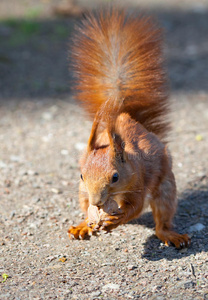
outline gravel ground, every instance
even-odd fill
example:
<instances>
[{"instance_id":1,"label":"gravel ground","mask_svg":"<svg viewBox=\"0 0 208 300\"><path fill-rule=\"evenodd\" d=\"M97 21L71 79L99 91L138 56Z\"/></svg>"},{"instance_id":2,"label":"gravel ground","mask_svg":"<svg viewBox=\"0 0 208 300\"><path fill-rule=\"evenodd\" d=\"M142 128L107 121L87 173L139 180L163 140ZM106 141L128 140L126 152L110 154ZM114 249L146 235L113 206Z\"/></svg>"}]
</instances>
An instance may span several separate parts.
<instances>
[{"instance_id":1,"label":"gravel ground","mask_svg":"<svg viewBox=\"0 0 208 300\"><path fill-rule=\"evenodd\" d=\"M207 157L208 133L208 68L207 37L208 19L207 0L185 7L179 7L179 3L171 1L174 9L156 8L152 11L165 27L167 44L166 51L171 84L170 98L173 110L171 117L173 130L169 138L178 188L179 206L174 222L176 230L181 233L188 233L192 238L192 244L189 249L177 250L172 247L166 247L154 236L154 222L149 210L141 218L118 228L110 234L103 234L85 241L69 240L67 230L70 225L76 224L84 217L78 206L79 157L89 135L91 123L73 100L70 90L67 52L74 19L55 19L49 16L39 20L8 18L0 21L0 219L0 299L190 299L208 299L208 161ZM4 282L3 274L9 275Z\"/></svg>"}]
</instances>

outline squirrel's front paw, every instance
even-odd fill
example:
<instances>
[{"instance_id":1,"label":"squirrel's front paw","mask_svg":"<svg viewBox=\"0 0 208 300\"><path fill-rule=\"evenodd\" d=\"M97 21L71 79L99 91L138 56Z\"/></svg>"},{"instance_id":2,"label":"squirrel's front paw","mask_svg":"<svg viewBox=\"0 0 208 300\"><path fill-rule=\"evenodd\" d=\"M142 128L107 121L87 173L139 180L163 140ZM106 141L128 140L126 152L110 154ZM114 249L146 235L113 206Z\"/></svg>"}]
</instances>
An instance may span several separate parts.
<instances>
[{"instance_id":1,"label":"squirrel's front paw","mask_svg":"<svg viewBox=\"0 0 208 300\"><path fill-rule=\"evenodd\" d=\"M124 213L120 213L118 214L106 216L102 221L102 224L100 228L100 230L104 230L109 232L110 231L114 228L116 228L118 225L126 223L124 221Z\"/></svg>"},{"instance_id":2,"label":"squirrel's front paw","mask_svg":"<svg viewBox=\"0 0 208 300\"><path fill-rule=\"evenodd\" d=\"M94 234L96 230L94 229L95 225L89 226L88 226L87 222L83 222L77 226L71 226L68 231L69 237L72 239L85 239L89 238L92 234Z\"/></svg>"}]
</instances>

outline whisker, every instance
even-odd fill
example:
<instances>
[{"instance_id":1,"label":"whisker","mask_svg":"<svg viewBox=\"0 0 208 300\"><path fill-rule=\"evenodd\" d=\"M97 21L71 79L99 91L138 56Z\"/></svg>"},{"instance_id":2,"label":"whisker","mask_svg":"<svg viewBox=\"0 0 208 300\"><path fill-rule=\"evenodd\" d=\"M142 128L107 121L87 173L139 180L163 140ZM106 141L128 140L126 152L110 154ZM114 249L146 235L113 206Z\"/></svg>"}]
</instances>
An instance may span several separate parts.
<instances>
[{"instance_id":1,"label":"whisker","mask_svg":"<svg viewBox=\"0 0 208 300\"><path fill-rule=\"evenodd\" d=\"M125 191L120 191L112 193L109 195L114 195L128 193L140 193L143 191L141 190L135 190L129 191L123 190Z\"/></svg>"}]
</instances>

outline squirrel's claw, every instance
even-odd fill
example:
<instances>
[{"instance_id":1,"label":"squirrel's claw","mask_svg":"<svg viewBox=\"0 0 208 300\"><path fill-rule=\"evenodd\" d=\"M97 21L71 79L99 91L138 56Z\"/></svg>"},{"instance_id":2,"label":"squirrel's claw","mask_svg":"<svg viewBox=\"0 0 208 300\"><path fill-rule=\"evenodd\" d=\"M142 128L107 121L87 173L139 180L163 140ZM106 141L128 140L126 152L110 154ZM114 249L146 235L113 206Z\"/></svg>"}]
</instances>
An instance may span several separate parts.
<instances>
[{"instance_id":1,"label":"squirrel's claw","mask_svg":"<svg viewBox=\"0 0 208 300\"><path fill-rule=\"evenodd\" d=\"M97 229L96 228L95 229L96 225L89 226L86 224L81 223L81 224L75 227L76 226L71 226L68 231L68 232L70 239L82 239L80 240L86 239L93 235Z\"/></svg>"},{"instance_id":2,"label":"squirrel's claw","mask_svg":"<svg viewBox=\"0 0 208 300\"><path fill-rule=\"evenodd\" d=\"M79 231L77 227L71 226L68 231L69 235L70 238L73 239L78 239L79 237Z\"/></svg>"},{"instance_id":3,"label":"squirrel's claw","mask_svg":"<svg viewBox=\"0 0 208 300\"><path fill-rule=\"evenodd\" d=\"M157 232L156 230L156 235L163 241L164 241L166 246L168 246L171 244L176 245L174 246L178 249L190 247L191 241L190 237L186 234L182 234L182 235L172 231L163 231Z\"/></svg>"}]
</instances>

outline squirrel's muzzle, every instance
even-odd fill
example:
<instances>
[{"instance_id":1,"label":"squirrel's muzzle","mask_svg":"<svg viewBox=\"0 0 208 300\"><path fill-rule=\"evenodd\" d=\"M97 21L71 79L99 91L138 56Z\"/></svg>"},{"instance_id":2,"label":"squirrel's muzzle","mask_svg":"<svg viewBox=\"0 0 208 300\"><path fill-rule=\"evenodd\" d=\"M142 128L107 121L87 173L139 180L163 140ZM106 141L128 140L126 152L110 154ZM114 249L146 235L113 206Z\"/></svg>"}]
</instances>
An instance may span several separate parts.
<instances>
[{"instance_id":1,"label":"squirrel's muzzle","mask_svg":"<svg viewBox=\"0 0 208 300\"><path fill-rule=\"evenodd\" d=\"M108 195L106 191L105 190L100 193L97 193L89 195L89 200L90 204L94 205L95 206L99 206L97 207L104 205L104 204L107 200L108 199Z\"/></svg>"}]
</instances>

